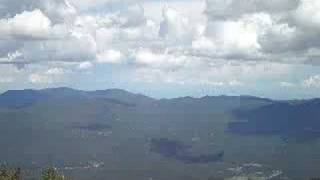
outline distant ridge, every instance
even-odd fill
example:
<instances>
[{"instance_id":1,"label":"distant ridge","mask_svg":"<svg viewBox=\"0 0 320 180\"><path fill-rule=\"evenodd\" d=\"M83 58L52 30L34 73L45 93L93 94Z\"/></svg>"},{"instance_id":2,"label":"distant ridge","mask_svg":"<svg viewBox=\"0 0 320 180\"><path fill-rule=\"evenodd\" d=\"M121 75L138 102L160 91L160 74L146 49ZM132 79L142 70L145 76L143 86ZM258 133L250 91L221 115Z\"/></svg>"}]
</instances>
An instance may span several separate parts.
<instances>
[{"instance_id":1,"label":"distant ridge","mask_svg":"<svg viewBox=\"0 0 320 180\"><path fill-rule=\"evenodd\" d=\"M66 87L60 87L56 88L51 88L36 90L31 89L17 90L9 90L0 95L0 108L22 108L30 106L42 100L53 98L66 99L74 98L79 99L88 99L92 98L101 99L107 99L111 101L126 104L144 103L154 101L155 99L149 97L144 95L132 93L125 90L119 89L114 89L100 90L90 91L78 90Z\"/></svg>"},{"instance_id":2,"label":"distant ridge","mask_svg":"<svg viewBox=\"0 0 320 180\"><path fill-rule=\"evenodd\" d=\"M207 95L200 97L186 96L171 98L162 98L158 99L150 97L140 93L133 93L129 91L123 89L117 88L113 88L101 90L81 90L68 87L55 87L55 88L33 89L10 90L4 92L4 93L0 94L0 96L4 96L8 94L14 93L27 94L33 92L38 93L42 93L50 95L55 95L53 94L62 95L82 95L105 96L120 96L129 96L139 98L137 97L143 98L147 98L151 100L157 100L161 101L172 100L190 100L209 99L238 98L242 99L263 100L273 102L273 101L292 102L292 103L310 101L316 100L320 100L320 98L303 99L281 100L276 100L268 98L261 97L249 95L219 95L213 96Z\"/></svg>"},{"instance_id":3,"label":"distant ridge","mask_svg":"<svg viewBox=\"0 0 320 180\"><path fill-rule=\"evenodd\" d=\"M249 109L272 104L282 103L297 104L314 103L319 101L319 99L303 100L277 101L271 99L252 96L248 95L232 96L221 95L219 96L205 96L198 98L189 96L167 99L157 99L141 94L134 93L121 89L92 90L92 91L79 90L67 87L59 87L55 88L51 88L36 90L31 89L19 90L10 90L0 95L0 108L22 108L31 106L40 101L47 99L60 99L60 100L73 98L74 99L104 99L114 103L131 105L138 104L143 104L147 106L152 104L165 109L175 108L178 111L184 112L191 111L228 111L240 108L243 109Z\"/></svg>"}]
</instances>

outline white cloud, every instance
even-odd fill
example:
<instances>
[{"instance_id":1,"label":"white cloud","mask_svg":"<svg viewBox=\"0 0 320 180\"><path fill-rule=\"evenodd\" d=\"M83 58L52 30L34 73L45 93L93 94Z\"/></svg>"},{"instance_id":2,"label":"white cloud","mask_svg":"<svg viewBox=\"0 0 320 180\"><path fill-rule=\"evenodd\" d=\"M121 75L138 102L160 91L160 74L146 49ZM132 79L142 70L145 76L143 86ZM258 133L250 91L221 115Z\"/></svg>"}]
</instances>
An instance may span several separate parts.
<instances>
[{"instance_id":1,"label":"white cloud","mask_svg":"<svg viewBox=\"0 0 320 180\"><path fill-rule=\"evenodd\" d=\"M232 80L228 82L228 85L231 86L242 86L243 84L243 83L237 80Z\"/></svg>"},{"instance_id":2,"label":"white cloud","mask_svg":"<svg viewBox=\"0 0 320 180\"><path fill-rule=\"evenodd\" d=\"M316 0L301 0L298 7L293 13L294 23L295 23L299 26L302 26L308 28L315 28L319 30L320 28L320 10L319 12L320 6L320 2Z\"/></svg>"},{"instance_id":3,"label":"white cloud","mask_svg":"<svg viewBox=\"0 0 320 180\"><path fill-rule=\"evenodd\" d=\"M215 46L217 49L217 51L221 50L228 54L237 53L235 54L242 53L246 53L251 52L257 49L259 46L257 43L257 31L254 26L253 26L244 22L222 21L224 22L216 22L209 24L207 32L208 36L214 41Z\"/></svg>"},{"instance_id":4,"label":"white cloud","mask_svg":"<svg viewBox=\"0 0 320 180\"><path fill-rule=\"evenodd\" d=\"M164 7L166 8L163 8L163 20L160 25L160 28L159 33L160 37L166 38L173 41L179 40L182 41L188 41L192 40L194 30L193 28L193 24L190 23L188 18L176 10L176 9L168 7Z\"/></svg>"},{"instance_id":5,"label":"white cloud","mask_svg":"<svg viewBox=\"0 0 320 180\"><path fill-rule=\"evenodd\" d=\"M37 74L31 74L29 77L29 81L34 84L49 84L53 82L53 80L48 76Z\"/></svg>"},{"instance_id":6,"label":"white cloud","mask_svg":"<svg viewBox=\"0 0 320 180\"><path fill-rule=\"evenodd\" d=\"M280 86L286 88L291 88L297 86L295 84L290 82L282 81L281 83L280 81Z\"/></svg>"},{"instance_id":7,"label":"white cloud","mask_svg":"<svg viewBox=\"0 0 320 180\"><path fill-rule=\"evenodd\" d=\"M186 61L186 57L184 56L174 55L170 54L169 55L167 51L163 52L155 52L149 49L138 49L134 54L134 63L138 64L139 65L145 66L153 68L168 69L174 69L179 68L184 65Z\"/></svg>"},{"instance_id":8,"label":"white cloud","mask_svg":"<svg viewBox=\"0 0 320 180\"><path fill-rule=\"evenodd\" d=\"M92 68L93 66L93 64L91 62L87 61L83 62L82 62L78 65L78 69L82 70L86 70Z\"/></svg>"},{"instance_id":9,"label":"white cloud","mask_svg":"<svg viewBox=\"0 0 320 180\"><path fill-rule=\"evenodd\" d=\"M97 61L99 63L108 63L117 64L121 63L124 59L124 56L120 51L111 49L98 54Z\"/></svg>"},{"instance_id":10,"label":"white cloud","mask_svg":"<svg viewBox=\"0 0 320 180\"><path fill-rule=\"evenodd\" d=\"M313 75L315 76L311 76L303 81L302 83L303 87L308 88L320 88L320 75Z\"/></svg>"},{"instance_id":11,"label":"white cloud","mask_svg":"<svg viewBox=\"0 0 320 180\"><path fill-rule=\"evenodd\" d=\"M22 57L23 55L20 51L16 51L11 53L9 52L7 56L8 58L8 60L12 61Z\"/></svg>"},{"instance_id":12,"label":"white cloud","mask_svg":"<svg viewBox=\"0 0 320 180\"><path fill-rule=\"evenodd\" d=\"M61 68L51 68L47 70L46 73L46 74L51 75L63 75L65 72L65 70Z\"/></svg>"},{"instance_id":13,"label":"white cloud","mask_svg":"<svg viewBox=\"0 0 320 180\"><path fill-rule=\"evenodd\" d=\"M203 80L201 81L200 79L200 84L205 85L216 87L236 87L243 86L243 83L237 80L223 81L217 81Z\"/></svg>"},{"instance_id":14,"label":"white cloud","mask_svg":"<svg viewBox=\"0 0 320 180\"><path fill-rule=\"evenodd\" d=\"M200 37L196 39L192 42L192 48L198 50L211 50L215 48L216 48L216 47L213 41L210 39L204 36L203 36L201 37Z\"/></svg>"},{"instance_id":15,"label":"white cloud","mask_svg":"<svg viewBox=\"0 0 320 180\"><path fill-rule=\"evenodd\" d=\"M27 72L30 74L26 77L29 82L36 85L37 84L41 85L42 84L51 84L58 83L64 81L67 74L68 70L64 70L69 66L64 66L48 67L50 66L43 64L45 65L32 66L30 72L26 71Z\"/></svg>"},{"instance_id":16,"label":"white cloud","mask_svg":"<svg viewBox=\"0 0 320 180\"><path fill-rule=\"evenodd\" d=\"M187 85L202 85L226 87L243 87L254 86L257 81L268 82L278 82L283 81L283 77L284 77L291 73L290 66L277 63L259 62L261 63L245 62L231 62L227 63L223 60L218 60L209 64L202 61L196 61L201 59L190 58L192 59L186 59L182 67L173 70L169 70L161 68L148 68L148 66L144 66L136 70L134 73L129 75L139 82L160 83L182 84Z\"/></svg>"},{"instance_id":17,"label":"white cloud","mask_svg":"<svg viewBox=\"0 0 320 180\"><path fill-rule=\"evenodd\" d=\"M33 11L25 11L20 14L18 14L12 18L6 19L1 19L0 22L0 33L2 34L2 38L24 38L28 39L37 38L43 38L48 37L49 32L51 24L51 23L50 19L43 14L41 10L37 9Z\"/></svg>"},{"instance_id":18,"label":"white cloud","mask_svg":"<svg viewBox=\"0 0 320 180\"><path fill-rule=\"evenodd\" d=\"M75 62L84 61L91 61L95 59L96 53L96 43L93 37L89 33L83 32L81 30L73 29L71 34L66 37L62 39L49 40L44 42L26 42L22 50L24 59L29 60L46 62L52 62L57 61L55 62L63 61L70 62L77 61Z\"/></svg>"},{"instance_id":19,"label":"white cloud","mask_svg":"<svg viewBox=\"0 0 320 180\"><path fill-rule=\"evenodd\" d=\"M2 8L0 12L0 17L12 17L25 11L32 11L36 9L40 9L44 14L46 14L52 22L56 23L60 23L70 18L74 15L76 14L76 10L68 0L53 0L55 1L49 0L21 0L17 1L11 0L2 0L1 2Z\"/></svg>"},{"instance_id":20,"label":"white cloud","mask_svg":"<svg viewBox=\"0 0 320 180\"><path fill-rule=\"evenodd\" d=\"M145 16L144 15L144 9L140 4L136 4L132 6L128 6L125 10L120 12L118 17L115 19L114 19L120 26L125 27L136 27L145 24L146 20Z\"/></svg>"},{"instance_id":21,"label":"white cloud","mask_svg":"<svg viewBox=\"0 0 320 180\"><path fill-rule=\"evenodd\" d=\"M253 14L249 16L244 16L236 20L222 20L208 21L205 29L203 33L199 33L199 36L194 39L192 43L192 48L199 51L210 52L211 56L214 57L231 58L240 60L244 60L261 59L263 55L260 51L261 47L259 40L260 37L265 34L266 30L272 25L272 21L271 17L267 14L263 13Z\"/></svg>"}]
</instances>

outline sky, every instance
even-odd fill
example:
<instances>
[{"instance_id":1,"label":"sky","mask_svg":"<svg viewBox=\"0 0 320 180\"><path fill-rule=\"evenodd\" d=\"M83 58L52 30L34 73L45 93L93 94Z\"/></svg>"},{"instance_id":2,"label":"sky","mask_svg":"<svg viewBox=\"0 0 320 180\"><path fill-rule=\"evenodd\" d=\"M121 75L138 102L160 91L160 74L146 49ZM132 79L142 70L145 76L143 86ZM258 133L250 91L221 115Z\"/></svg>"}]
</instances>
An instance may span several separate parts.
<instances>
[{"instance_id":1,"label":"sky","mask_svg":"<svg viewBox=\"0 0 320 180\"><path fill-rule=\"evenodd\" d=\"M15 89L59 87L69 87L86 90L120 88L160 98L165 97L219 95L251 95L276 99L296 99L320 97L320 0L314 0L165 0L0 0L0 92Z\"/></svg>"}]
</instances>

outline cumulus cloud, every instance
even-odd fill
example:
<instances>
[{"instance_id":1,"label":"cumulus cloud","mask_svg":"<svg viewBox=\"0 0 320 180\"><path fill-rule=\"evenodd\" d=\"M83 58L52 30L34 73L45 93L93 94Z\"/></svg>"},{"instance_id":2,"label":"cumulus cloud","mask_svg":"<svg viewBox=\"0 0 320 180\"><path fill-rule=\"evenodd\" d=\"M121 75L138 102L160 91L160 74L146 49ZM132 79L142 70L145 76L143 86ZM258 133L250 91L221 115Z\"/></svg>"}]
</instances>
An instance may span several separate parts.
<instances>
[{"instance_id":1,"label":"cumulus cloud","mask_svg":"<svg viewBox=\"0 0 320 180\"><path fill-rule=\"evenodd\" d=\"M205 56L213 59L220 58L236 60L257 61L277 61L292 64L304 64L306 63L315 65L319 64L315 61L315 56L310 56L310 49L319 49L319 42L318 17L319 3L312 0L288 0L270 1L250 0L243 2L232 0L220 1L222 0L207 0L206 3L205 13L207 17L207 22L203 26L204 30L198 27L198 32L191 42L192 49L196 50L196 54ZM194 50L191 54L195 54Z\"/></svg>"},{"instance_id":2,"label":"cumulus cloud","mask_svg":"<svg viewBox=\"0 0 320 180\"><path fill-rule=\"evenodd\" d=\"M38 0L27 1L23 0L19 3L13 1L3 0L2 17L0 21L2 34L10 39L0 41L0 45L10 44L7 48L3 47L0 52L3 57L17 51L23 52L20 58L31 61L35 60L60 61L94 61L99 62L106 61L115 62L124 57L112 51L112 49L131 51L142 46L147 49L167 48L178 49L186 54L194 54L194 50L201 54L207 54L214 59L218 57L227 59L250 60L274 60L276 55L280 53L276 58L289 59L289 55L294 56L304 50L315 48L319 45L317 28L318 18L317 8L319 3L309 0L283 0L273 1L251 0L243 2L232 0L206 0L205 15L208 20L202 24L190 21L192 15L180 13L178 8L173 8L168 5L162 9L162 19L159 23L147 17L143 6L135 0L119 2L107 0L96 0L96 4L103 6L105 10L98 13L91 10L88 3L84 1L62 0L52 1L46 0L42 1ZM287 57L281 58L283 53L291 52ZM118 7L109 9L107 5ZM37 42L30 42L30 39L37 40Z\"/></svg>"},{"instance_id":3,"label":"cumulus cloud","mask_svg":"<svg viewBox=\"0 0 320 180\"><path fill-rule=\"evenodd\" d=\"M4 0L1 12L3 16L0 19L0 32L2 36L0 40L0 59L7 63L18 64L14 61L21 63L43 62L64 61L70 62L73 61L100 61L101 56L106 55L113 61L120 57L111 57L113 52L108 50L113 42L120 42L124 45L126 39L136 40L147 34L148 28L153 25L151 20L146 20L142 6L138 4L133 4L117 11L113 11L103 14L97 14L85 12L79 12L76 8L76 2L71 2L67 0L48 1L46 0L42 1L38 0L16 2ZM13 59L10 55L17 51L21 52L20 56Z\"/></svg>"},{"instance_id":4,"label":"cumulus cloud","mask_svg":"<svg viewBox=\"0 0 320 180\"><path fill-rule=\"evenodd\" d=\"M292 67L312 67L319 64L320 50L320 3L316 0L224 0L184 1L180 0L167 2L166 6L157 1L131 0L91 0L0 0L0 62L1 66L15 65L22 72L21 79L26 78L33 84L50 83L62 80L72 68L76 73L96 71L95 63L106 64L102 67L109 69L115 68L114 72L121 69L122 77L126 76L149 82L164 82L182 84L200 83L217 87L242 87L250 84L264 81L273 82L276 86L291 87L290 78L282 79L280 78L294 74ZM317 87L317 75L304 80L304 87ZM35 66L40 67L35 71L24 71Z\"/></svg>"},{"instance_id":5,"label":"cumulus cloud","mask_svg":"<svg viewBox=\"0 0 320 180\"><path fill-rule=\"evenodd\" d=\"M194 30L192 26L193 26L185 16L175 9L169 7L165 7L162 14L163 20L160 25L159 34L161 37L166 38L170 40L176 41L177 40L183 41L187 41L192 39L193 34L192 34Z\"/></svg>"},{"instance_id":6,"label":"cumulus cloud","mask_svg":"<svg viewBox=\"0 0 320 180\"><path fill-rule=\"evenodd\" d=\"M304 80L302 84L303 84L303 87L310 88L320 88L320 75L313 75L315 76L311 76Z\"/></svg>"},{"instance_id":7,"label":"cumulus cloud","mask_svg":"<svg viewBox=\"0 0 320 180\"><path fill-rule=\"evenodd\" d=\"M134 62L138 65L145 66L153 68L165 69L169 69L171 70L182 67L186 61L186 57L182 55L173 55L168 53L168 51L162 52L156 52L149 49L145 49L141 48L143 49L139 49L133 54Z\"/></svg>"},{"instance_id":8,"label":"cumulus cloud","mask_svg":"<svg viewBox=\"0 0 320 180\"><path fill-rule=\"evenodd\" d=\"M111 49L109 50L103 51L103 52L98 54L97 57L98 55L97 59L98 63L110 63L117 64L121 63L124 59L124 56L120 51Z\"/></svg>"},{"instance_id":9,"label":"cumulus cloud","mask_svg":"<svg viewBox=\"0 0 320 180\"><path fill-rule=\"evenodd\" d=\"M142 25L146 22L146 19L144 15L144 8L139 4L135 4L137 5L129 6L126 9L121 11L117 17L113 19L119 26L126 27L136 27Z\"/></svg>"},{"instance_id":10,"label":"cumulus cloud","mask_svg":"<svg viewBox=\"0 0 320 180\"><path fill-rule=\"evenodd\" d=\"M296 8L292 14L292 18L293 24L299 26L312 29L313 28L319 29L320 27L320 11L319 13L320 6L320 2L316 0L300 0L299 6Z\"/></svg>"},{"instance_id":11,"label":"cumulus cloud","mask_svg":"<svg viewBox=\"0 0 320 180\"><path fill-rule=\"evenodd\" d=\"M0 12L0 16L5 17L13 17L17 14L21 14L25 11L32 11L36 9L39 9L55 23L60 23L71 17L76 14L76 10L68 0L53 0L55 1L49 0L21 0L17 1L7 0L1 0L1 3L2 7Z\"/></svg>"},{"instance_id":12,"label":"cumulus cloud","mask_svg":"<svg viewBox=\"0 0 320 180\"><path fill-rule=\"evenodd\" d=\"M51 23L50 19L43 14L41 10L37 9L33 11L25 11L20 14L18 14L12 18L6 19L1 19L0 22L0 33L2 34L1 38L31 38L40 39L46 37L48 37L48 34L50 29Z\"/></svg>"},{"instance_id":13,"label":"cumulus cloud","mask_svg":"<svg viewBox=\"0 0 320 180\"><path fill-rule=\"evenodd\" d=\"M226 54L245 54L254 53L260 46L257 41L258 35L262 29L264 25L259 26L258 22L266 21L270 20L266 17L250 18L251 19L243 19L239 21L217 21L213 22L208 25L206 35L211 38L215 45L217 53L222 52ZM264 22L267 23L269 22Z\"/></svg>"}]
</instances>

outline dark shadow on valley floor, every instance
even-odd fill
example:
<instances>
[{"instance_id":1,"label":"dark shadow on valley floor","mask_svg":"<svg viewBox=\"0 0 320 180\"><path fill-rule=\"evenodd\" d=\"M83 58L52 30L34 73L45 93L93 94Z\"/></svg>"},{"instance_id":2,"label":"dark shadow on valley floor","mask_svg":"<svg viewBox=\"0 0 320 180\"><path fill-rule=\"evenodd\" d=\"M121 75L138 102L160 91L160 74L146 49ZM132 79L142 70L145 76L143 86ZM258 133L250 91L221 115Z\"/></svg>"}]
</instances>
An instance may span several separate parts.
<instances>
[{"instance_id":1,"label":"dark shadow on valley floor","mask_svg":"<svg viewBox=\"0 0 320 180\"><path fill-rule=\"evenodd\" d=\"M224 152L225 151L221 151L217 153L209 154L203 154L197 155L190 153L191 146L186 145L179 141L167 139L167 138L155 138L151 139L150 143L151 149L150 147L151 152L154 152L159 154L167 158L170 158L175 159L181 161L185 163L203 163L218 162L223 160Z\"/></svg>"}]
</instances>

